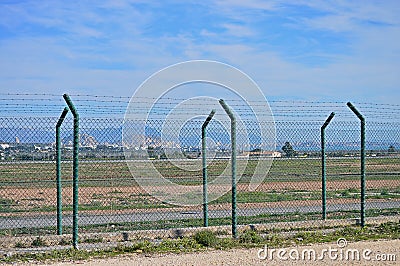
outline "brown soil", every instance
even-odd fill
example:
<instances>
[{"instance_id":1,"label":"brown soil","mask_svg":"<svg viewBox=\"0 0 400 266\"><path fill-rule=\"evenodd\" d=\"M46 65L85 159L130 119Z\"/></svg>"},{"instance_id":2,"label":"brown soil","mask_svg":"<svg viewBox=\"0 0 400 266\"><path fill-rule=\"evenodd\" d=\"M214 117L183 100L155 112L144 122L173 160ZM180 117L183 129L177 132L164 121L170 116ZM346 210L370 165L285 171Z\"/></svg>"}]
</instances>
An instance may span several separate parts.
<instances>
[{"instance_id":1,"label":"brown soil","mask_svg":"<svg viewBox=\"0 0 400 266\"><path fill-rule=\"evenodd\" d=\"M298 260L290 259L288 253L284 256L288 260L279 260L275 252L272 260L267 259L265 260L258 258L258 252L265 247L245 249L223 250L225 251L212 250L201 252L177 254L143 254L139 253L130 255L120 256L115 258L95 259L83 261L64 262L53 264L59 266L67 266L79 264L81 265L100 266L140 265L142 266L171 265L274 265L370 265L398 265L400 258L399 248L400 246L400 240L383 240L379 241L366 241L350 243L344 248L339 248L336 243L319 244L308 246L295 246L286 248L286 251L296 250L301 254L306 249L315 251L317 255L316 260L310 260L306 256L304 260L300 255ZM338 255L335 260L335 255L330 257L327 253L319 259L320 255L329 248L334 249L343 250L344 254L348 253L348 261L345 254L342 258ZM357 250L360 255L360 260L350 254L348 250L352 251ZM362 254L367 249L372 251L364 256ZM296 253L292 252L292 258L296 258ZM28 265L26 264L17 264L20 265Z\"/></svg>"},{"instance_id":2,"label":"brown soil","mask_svg":"<svg viewBox=\"0 0 400 266\"><path fill-rule=\"evenodd\" d=\"M34 207L47 206L54 206L56 197L56 188L3 188L0 192L0 198L12 199L23 208L27 209L28 215L49 214L51 212L43 213L34 212L29 214L29 209ZM103 201L112 201L111 195L123 198L129 195L134 195L145 194L144 190L136 185L129 187L83 187L79 188L79 192L80 204L90 204L96 197ZM264 183L259 186L256 191L271 191L300 190L317 191L321 189L321 182L312 181L310 182L276 182ZM320 204L320 200L300 200L290 202L248 203L242 203L238 204L239 208L275 207L284 206L300 206ZM360 182L356 180L346 180L344 181L335 181L327 182L327 190L339 190L353 188L359 188ZM398 180L369 180L367 183L367 189L388 188L398 186ZM155 209L118 210L114 211L110 210L98 211L85 211L85 213L94 213L98 214L114 212L121 213L164 211L171 211L171 208L153 208ZM72 202L72 187L63 188L63 203L67 204ZM215 205L210 203L209 210L224 209L230 209L230 203ZM328 200L328 204L337 203L350 203L359 201L352 199L336 199L334 200ZM192 207L174 207L173 211L184 211L197 209ZM237 191L248 191L248 184L238 184ZM19 215L27 215L27 213L4 213L0 216ZM145 198L156 204L157 200L150 197Z\"/></svg>"}]
</instances>

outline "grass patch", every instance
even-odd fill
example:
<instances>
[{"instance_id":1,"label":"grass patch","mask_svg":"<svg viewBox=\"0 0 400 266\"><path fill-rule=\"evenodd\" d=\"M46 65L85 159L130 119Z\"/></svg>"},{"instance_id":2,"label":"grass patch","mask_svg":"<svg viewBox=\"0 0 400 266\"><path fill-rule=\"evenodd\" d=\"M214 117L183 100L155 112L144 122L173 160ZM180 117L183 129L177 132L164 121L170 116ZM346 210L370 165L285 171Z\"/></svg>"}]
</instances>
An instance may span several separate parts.
<instances>
[{"instance_id":1,"label":"grass patch","mask_svg":"<svg viewBox=\"0 0 400 266\"><path fill-rule=\"evenodd\" d=\"M15 248L26 248L30 246L26 243L21 241L19 241L15 243Z\"/></svg>"},{"instance_id":2,"label":"grass patch","mask_svg":"<svg viewBox=\"0 0 400 266\"><path fill-rule=\"evenodd\" d=\"M105 240L101 237L96 237L92 238L86 238L80 241L82 243L89 243L93 244L97 243L101 243Z\"/></svg>"},{"instance_id":3,"label":"grass patch","mask_svg":"<svg viewBox=\"0 0 400 266\"><path fill-rule=\"evenodd\" d=\"M348 226L338 228L327 233L320 230L310 231L310 228L298 229L298 233L285 235L278 233L264 232L260 232L249 230L242 232L236 240L230 237L218 239L215 233L207 230L198 232L192 237L186 237L175 239L170 239L162 240L161 243L155 243L148 241L137 242L130 246L125 246L121 245L114 248L94 251L69 249L67 250L54 250L50 252L40 253L36 253L16 254L9 257L0 258L0 262L7 263L15 262L38 261L42 262L66 260L86 260L90 258L109 257L130 253L168 253L170 252L179 253L203 251L210 248L219 249L258 247L265 245L272 248L280 248L297 245L302 245L320 243L332 243L336 241L340 238L344 238L348 241L354 242L364 240L391 239L400 239L400 222L388 222L377 225L367 225L363 228L356 226Z\"/></svg>"},{"instance_id":4,"label":"grass patch","mask_svg":"<svg viewBox=\"0 0 400 266\"><path fill-rule=\"evenodd\" d=\"M137 184L131 175L125 162L117 161L99 161L93 160L89 161L81 160L80 165L80 187L109 187L136 186ZM0 186L21 187L47 187L53 183L54 168L54 164L41 162L33 163L21 161L19 164L10 163L0 164ZM271 169L265 182L320 181L320 162L319 158L311 159L297 158L289 159L282 159L276 158L272 163ZM400 158L386 157L378 158L367 158L367 174L368 180L399 180L400 164ZM327 164L328 180L359 180L359 158L327 158ZM165 160L153 161L155 166L166 178L170 179L179 184L201 184L201 171L194 171L189 173L180 169ZM209 178L210 181L223 172L227 165L227 160L218 160L213 162L208 166ZM245 168L244 175L239 182L246 183L250 182L252 175L257 164L257 160L249 160ZM62 165L64 176L72 176L70 165L66 163ZM70 187L72 184L71 180L63 180L63 187ZM117 189L115 194L119 194ZM238 164L242 163L239 159Z\"/></svg>"},{"instance_id":5,"label":"grass patch","mask_svg":"<svg viewBox=\"0 0 400 266\"><path fill-rule=\"evenodd\" d=\"M106 194L100 194L92 193L90 202L79 206L80 211L126 210L131 209L150 209L173 208L174 206L161 202L155 200L150 196L146 194L124 194L117 189ZM290 189L278 191L277 190L265 191L239 191L237 194L237 202L242 204L247 203L255 203L278 202L306 200L321 200L321 191L313 191ZM43 205L39 206L27 207L22 205L18 206L13 200L0 198L0 213L45 212L55 212L57 207ZM368 199L400 199L400 186L391 188L369 189L366 194ZM326 195L328 199L360 199L360 190L356 188L350 188L342 190L328 190ZM231 202L231 195L228 193L209 203L209 205L217 205ZM72 211L72 205L63 205L63 211ZM28 199L31 201L34 199Z\"/></svg>"},{"instance_id":6,"label":"grass patch","mask_svg":"<svg viewBox=\"0 0 400 266\"><path fill-rule=\"evenodd\" d=\"M0 198L0 213L5 213L12 212L13 210L13 206L17 205L15 204L17 203L13 200L12 199Z\"/></svg>"},{"instance_id":7,"label":"grass patch","mask_svg":"<svg viewBox=\"0 0 400 266\"><path fill-rule=\"evenodd\" d=\"M252 230L246 230L240 234L238 239L240 243L257 244L263 242L263 239L256 231Z\"/></svg>"},{"instance_id":8,"label":"grass patch","mask_svg":"<svg viewBox=\"0 0 400 266\"><path fill-rule=\"evenodd\" d=\"M44 239L43 238L39 236L40 237L38 237L32 241L31 246L34 247L41 247L48 246Z\"/></svg>"},{"instance_id":9,"label":"grass patch","mask_svg":"<svg viewBox=\"0 0 400 266\"><path fill-rule=\"evenodd\" d=\"M203 227L203 219L181 219L177 220L165 220L153 221L131 222L91 225L79 226L80 233L121 232L125 231L146 230L154 230L180 228L199 227ZM238 216L238 224L265 224L285 221L286 222L306 221L321 220L321 212L300 213L302 212L290 212L292 213L276 214L263 214L252 216ZM53 226L52 227L34 228L24 228L4 229L0 230L0 236L12 236L35 235L48 235L55 234L57 228ZM366 217L389 216L393 216L400 215L400 208L394 208L390 209L370 209L366 211ZM360 218L360 212L356 210L352 211L340 211L328 212L327 215L328 219L345 219ZM224 217L222 218L209 218L209 226L231 225L231 217ZM66 234L72 234L72 227L68 226L64 226L62 231Z\"/></svg>"},{"instance_id":10,"label":"grass patch","mask_svg":"<svg viewBox=\"0 0 400 266\"><path fill-rule=\"evenodd\" d=\"M203 231L201 231L196 233L194 236L195 241L199 244L205 247L213 247L217 245L218 243L218 239L215 233L211 231L207 230Z\"/></svg>"}]
</instances>

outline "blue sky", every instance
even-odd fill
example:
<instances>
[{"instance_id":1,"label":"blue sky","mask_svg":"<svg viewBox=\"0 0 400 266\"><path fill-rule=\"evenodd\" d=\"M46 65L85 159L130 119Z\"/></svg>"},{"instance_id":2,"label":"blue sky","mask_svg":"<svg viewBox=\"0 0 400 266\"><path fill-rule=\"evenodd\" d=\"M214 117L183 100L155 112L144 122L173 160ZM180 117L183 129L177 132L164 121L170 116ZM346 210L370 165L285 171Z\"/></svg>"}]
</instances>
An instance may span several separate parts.
<instances>
[{"instance_id":1,"label":"blue sky","mask_svg":"<svg viewBox=\"0 0 400 266\"><path fill-rule=\"evenodd\" d=\"M128 96L151 74L171 64L194 59L204 59L215 60L230 64L242 70L256 81L268 99L320 100L397 103L400 98L400 3L396 0L374 1L326 1L322 0L284 1L229 0L225 1L143 1L137 0L83 1L23 1L1 0L0 8L0 93L71 93Z\"/></svg>"}]
</instances>

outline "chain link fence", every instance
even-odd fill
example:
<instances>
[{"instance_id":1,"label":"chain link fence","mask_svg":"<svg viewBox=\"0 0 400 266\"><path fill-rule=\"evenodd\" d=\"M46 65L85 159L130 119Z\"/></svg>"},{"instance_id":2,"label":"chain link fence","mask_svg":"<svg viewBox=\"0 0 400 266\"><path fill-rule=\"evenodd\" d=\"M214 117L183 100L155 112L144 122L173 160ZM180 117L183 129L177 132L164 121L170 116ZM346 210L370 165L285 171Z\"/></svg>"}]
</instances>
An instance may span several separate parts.
<instances>
[{"instance_id":1,"label":"chain link fence","mask_svg":"<svg viewBox=\"0 0 400 266\"><path fill-rule=\"evenodd\" d=\"M276 121L264 125L244 118L242 125L237 127L237 165L236 204L232 204L230 120L211 120L207 130L207 142L208 226L229 233L232 222L232 208L237 207L237 226L262 226L273 229L283 229L298 226L308 227L331 226L360 222L361 181L360 122L343 103L275 101L270 103ZM152 119L127 123L122 117L128 99L72 95L80 114L79 161L79 243L98 246L130 240L176 237L204 226L203 179L201 133L206 114L187 121ZM62 236L57 236L57 201L55 127L64 105L60 96L4 95L0 105L2 115L0 121L0 250L32 247L32 240L39 236L49 236L48 245L70 248L73 220L72 160L73 156L73 120L69 113L60 129L61 134ZM375 104L360 104L360 109L366 117L366 191L365 214L368 219L398 219L400 212L400 121L396 120L400 106L387 105L385 110ZM321 139L321 127L331 110L337 114L325 131L326 155L326 217L323 216L323 201ZM276 149L266 149L257 140L260 126L276 133ZM129 144L123 141L124 130L134 136ZM176 204L180 197L193 200L194 204ZM161 174L166 183L153 182L156 174ZM262 181L255 191L251 185L253 178ZM255 170L260 163L265 163L261 171ZM232 103L233 110L239 104Z\"/></svg>"}]
</instances>

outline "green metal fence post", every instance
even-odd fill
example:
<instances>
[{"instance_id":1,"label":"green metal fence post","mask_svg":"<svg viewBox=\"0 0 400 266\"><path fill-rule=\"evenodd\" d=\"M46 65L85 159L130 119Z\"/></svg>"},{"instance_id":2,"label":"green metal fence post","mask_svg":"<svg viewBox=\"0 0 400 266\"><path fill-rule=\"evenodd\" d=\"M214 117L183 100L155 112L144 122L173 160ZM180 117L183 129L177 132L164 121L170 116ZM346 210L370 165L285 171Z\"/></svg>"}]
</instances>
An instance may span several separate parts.
<instances>
[{"instance_id":1,"label":"green metal fence post","mask_svg":"<svg viewBox=\"0 0 400 266\"><path fill-rule=\"evenodd\" d=\"M58 235L62 235L62 194L61 173L61 145L60 128L69 110L68 107L65 107L56 125L56 176L57 198L57 233Z\"/></svg>"},{"instance_id":2,"label":"green metal fence post","mask_svg":"<svg viewBox=\"0 0 400 266\"><path fill-rule=\"evenodd\" d=\"M365 180L366 176L365 171L365 156L366 158L365 149L365 119L361 113L349 102L348 101L347 105L356 115L360 120L361 122L361 156L360 154L361 160L361 227L364 227L365 223L365 189L366 191L365 185L366 187Z\"/></svg>"},{"instance_id":3,"label":"green metal fence post","mask_svg":"<svg viewBox=\"0 0 400 266\"><path fill-rule=\"evenodd\" d=\"M202 126L202 160L203 180L203 223L204 227L208 227L208 212L207 181L207 173L206 152L206 128L209 123L214 115L216 110L212 110L211 112L205 121Z\"/></svg>"},{"instance_id":4,"label":"green metal fence post","mask_svg":"<svg viewBox=\"0 0 400 266\"><path fill-rule=\"evenodd\" d=\"M231 165L232 183L232 234L235 239L237 236L237 224L236 203L236 119L233 113L229 107L222 98L221 100L220 98L219 102L225 111L228 115L231 121L231 159L232 167Z\"/></svg>"},{"instance_id":5,"label":"green metal fence post","mask_svg":"<svg viewBox=\"0 0 400 266\"><path fill-rule=\"evenodd\" d=\"M321 148L322 168L322 219L326 221L326 168L325 163L326 165L325 145L325 130L333 118L335 114L333 111L326 120L325 122L321 128Z\"/></svg>"},{"instance_id":6,"label":"green metal fence post","mask_svg":"<svg viewBox=\"0 0 400 266\"><path fill-rule=\"evenodd\" d=\"M73 144L73 246L76 250L78 247L78 184L78 175L79 157L78 159L79 153L79 115L73 103L68 95L64 93L63 97L72 113L74 117Z\"/></svg>"}]
</instances>

